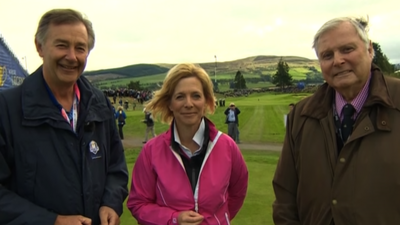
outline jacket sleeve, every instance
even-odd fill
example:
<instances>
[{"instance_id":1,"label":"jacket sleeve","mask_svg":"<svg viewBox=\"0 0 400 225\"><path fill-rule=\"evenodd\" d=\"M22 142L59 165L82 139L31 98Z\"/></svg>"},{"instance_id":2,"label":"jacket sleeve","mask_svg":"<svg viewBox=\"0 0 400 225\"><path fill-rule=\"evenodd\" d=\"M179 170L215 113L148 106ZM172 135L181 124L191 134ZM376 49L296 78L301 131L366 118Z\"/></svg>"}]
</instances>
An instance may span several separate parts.
<instances>
[{"instance_id":1,"label":"jacket sleeve","mask_svg":"<svg viewBox=\"0 0 400 225\"><path fill-rule=\"evenodd\" d=\"M166 225L178 224L178 218L179 212L167 207L160 206L156 204L156 175L152 168L151 159L152 158L145 144L145 146L138 157L134 166L132 174L131 190L130 191L127 203L127 207L131 212L133 216L138 222L138 224L155 225L165 224Z\"/></svg>"},{"instance_id":2,"label":"jacket sleeve","mask_svg":"<svg viewBox=\"0 0 400 225\"><path fill-rule=\"evenodd\" d=\"M238 116L241 112L237 107L236 110Z\"/></svg>"},{"instance_id":3,"label":"jacket sleeve","mask_svg":"<svg viewBox=\"0 0 400 225\"><path fill-rule=\"evenodd\" d=\"M109 119L110 127L110 158L108 162L108 166L106 182L104 191L102 199L102 206L107 206L115 210L118 215L121 215L123 211L123 204L128 194L128 188L127 188L129 177L123 148L122 143L117 132L116 125L112 116L112 112L110 102L107 100L108 105L110 109L110 121Z\"/></svg>"},{"instance_id":4,"label":"jacket sleeve","mask_svg":"<svg viewBox=\"0 0 400 225\"><path fill-rule=\"evenodd\" d=\"M296 202L297 196L297 192L298 180L293 151L294 141L293 143L292 136L293 118L295 109L289 114L287 121L286 133L282 151L277 166L273 180L273 186L275 194L276 199L273 204L273 220L276 225L299 225L301 224L299 219L297 206Z\"/></svg>"},{"instance_id":5,"label":"jacket sleeve","mask_svg":"<svg viewBox=\"0 0 400 225\"><path fill-rule=\"evenodd\" d=\"M5 225L15 225L24 224L28 225L41 224L54 224L57 214L51 212L32 203L13 192L8 188L13 179L13 170L11 165L13 164L12 153L12 147L7 142L6 133L3 121L5 121L4 114L0 113L0 224ZM6 109L4 102L0 102L0 110Z\"/></svg>"},{"instance_id":6,"label":"jacket sleeve","mask_svg":"<svg viewBox=\"0 0 400 225\"><path fill-rule=\"evenodd\" d=\"M228 115L230 109L228 107L224 112L225 115Z\"/></svg>"},{"instance_id":7,"label":"jacket sleeve","mask_svg":"<svg viewBox=\"0 0 400 225\"><path fill-rule=\"evenodd\" d=\"M243 157L237 145L233 143L232 160L232 171L230 179L230 184L228 190L228 205L230 217L231 220L236 216L242 206L246 196L248 184L248 170Z\"/></svg>"}]
</instances>

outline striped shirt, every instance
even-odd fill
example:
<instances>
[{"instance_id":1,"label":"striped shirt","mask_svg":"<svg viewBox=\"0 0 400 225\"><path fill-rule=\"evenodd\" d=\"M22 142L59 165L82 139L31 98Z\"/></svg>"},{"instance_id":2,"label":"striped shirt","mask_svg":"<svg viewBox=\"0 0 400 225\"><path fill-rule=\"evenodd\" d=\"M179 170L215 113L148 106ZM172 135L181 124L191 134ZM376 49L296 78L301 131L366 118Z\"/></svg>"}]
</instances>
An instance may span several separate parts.
<instances>
[{"instance_id":1,"label":"striped shirt","mask_svg":"<svg viewBox=\"0 0 400 225\"><path fill-rule=\"evenodd\" d=\"M371 75L371 73L366 83L363 88L357 96L353 99L351 103L355 109L356 111L352 117L354 119L357 117L361 110L368 96L369 91L369 87ZM335 103L336 111L337 115L340 115L340 120L342 121L344 116L342 112L343 107L347 104L347 102L343 97L341 94L336 91L335 96Z\"/></svg>"}]
</instances>

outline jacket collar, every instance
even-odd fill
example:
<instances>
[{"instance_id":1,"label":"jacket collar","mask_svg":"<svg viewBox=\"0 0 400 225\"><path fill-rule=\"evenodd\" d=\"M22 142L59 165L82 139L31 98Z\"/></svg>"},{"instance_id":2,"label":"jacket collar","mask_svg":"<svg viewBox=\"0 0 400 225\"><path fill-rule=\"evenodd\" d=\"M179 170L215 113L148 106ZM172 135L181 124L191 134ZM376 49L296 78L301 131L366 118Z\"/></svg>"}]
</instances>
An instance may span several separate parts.
<instances>
[{"instance_id":1,"label":"jacket collar","mask_svg":"<svg viewBox=\"0 0 400 225\"><path fill-rule=\"evenodd\" d=\"M54 104L51 100L46 89L45 82L43 76L42 67L39 67L34 73L27 77L21 85L22 91L21 95L23 118L29 120L34 120L47 118L56 119L61 118L56 115L61 114L58 108Z\"/></svg>"},{"instance_id":2,"label":"jacket collar","mask_svg":"<svg viewBox=\"0 0 400 225\"><path fill-rule=\"evenodd\" d=\"M64 120L59 109L51 100L46 89L45 82L43 76L42 66L25 79L21 86L22 91L21 95L22 107L22 111L25 121L36 121L38 120L43 121L49 119L59 121ZM100 98L105 96L96 96L88 80L82 76L76 81L80 90L81 96L79 104L79 111L78 122L82 121L83 118L86 121L102 121L107 118L108 114L106 111L108 108L104 100Z\"/></svg>"},{"instance_id":3,"label":"jacket collar","mask_svg":"<svg viewBox=\"0 0 400 225\"><path fill-rule=\"evenodd\" d=\"M204 118L203 118L200 123L200 125L194 136L192 140L198 144L200 146L204 143L205 137L204 139L206 127ZM174 135L172 140L176 140L174 141L178 143L178 144L182 144L180 140L180 139L177 128L176 129L176 124L173 124L173 135ZM172 135L172 132L171 133Z\"/></svg>"},{"instance_id":4,"label":"jacket collar","mask_svg":"<svg viewBox=\"0 0 400 225\"><path fill-rule=\"evenodd\" d=\"M321 119L327 116L329 110L332 110L332 105L334 101L335 90L326 83L325 83L312 95L305 105L301 113L302 116L306 116L318 119ZM379 104L389 108L396 108L389 93L385 78L378 67L372 64L371 69L372 74L369 89L369 94L367 99L363 107L370 107L376 104Z\"/></svg>"}]
</instances>

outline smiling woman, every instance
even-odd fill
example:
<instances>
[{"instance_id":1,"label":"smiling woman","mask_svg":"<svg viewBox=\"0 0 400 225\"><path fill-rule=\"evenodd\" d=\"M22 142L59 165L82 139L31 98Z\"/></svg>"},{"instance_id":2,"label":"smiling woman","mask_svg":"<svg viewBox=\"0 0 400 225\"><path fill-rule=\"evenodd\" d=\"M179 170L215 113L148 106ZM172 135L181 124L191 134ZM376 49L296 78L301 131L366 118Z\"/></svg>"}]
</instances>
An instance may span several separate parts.
<instances>
[{"instance_id":1,"label":"smiling woman","mask_svg":"<svg viewBox=\"0 0 400 225\"><path fill-rule=\"evenodd\" d=\"M213 113L215 109L213 88L212 83L208 75L203 69L192 64L178 64L169 71L160 90L156 92L152 100L147 104L146 109L152 111L153 115L160 115L162 122L171 123L169 130L146 143L137 160L133 169L131 190L127 205L131 212L140 224L229 224L241 208L246 195L248 180L248 171L241 153L236 144L230 137L217 130L214 124L205 117L207 111ZM156 211L158 216L153 216Z\"/></svg>"}]
</instances>

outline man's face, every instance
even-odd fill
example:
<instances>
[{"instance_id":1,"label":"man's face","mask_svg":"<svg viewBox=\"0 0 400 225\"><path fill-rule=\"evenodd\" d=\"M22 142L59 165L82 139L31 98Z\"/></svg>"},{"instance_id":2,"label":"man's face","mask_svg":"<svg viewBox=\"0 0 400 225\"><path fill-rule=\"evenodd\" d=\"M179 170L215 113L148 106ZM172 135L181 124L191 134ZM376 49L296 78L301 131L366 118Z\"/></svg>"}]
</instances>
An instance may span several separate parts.
<instances>
[{"instance_id":1,"label":"man's face","mask_svg":"<svg viewBox=\"0 0 400 225\"><path fill-rule=\"evenodd\" d=\"M235 105L230 105L230 109L233 110L235 110Z\"/></svg>"},{"instance_id":2,"label":"man's face","mask_svg":"<svg viewBox=\"0 0 400 225\"><path fill-rule=\"evenodd\" d=\"M57 85L70 85L76 82L76 81L80 76L85 68L88 55L89 55L88 40L88 36L86 28L83 23L76 23L74 24L50 25L47 34L45 42L42 44L36 41L35 42L37 51L43 59L43 73L47 81Z\"/></svg>"},{"instance_id":3,"label":"man's face","mask_svg":"<svg viewBox=\"0 0 400 225\"><path fill-rule=\"evenodd\" d=\"M294 110L293 109L293 105L290 105L289 108L290 111Z\"/></svg>"},{"instance_id":4,"label":"man's face","mask_svg":"<svg viewBox=\"0 0 400 225\"><path fill-rule=\"evenodd\" d=\"M317 44L317 53L323 76L327 83L332 87L339 92L354 88L359 88L360 90L365 83L369 76L372 60L373 50L371 42L368 49L363 41L359 36L356 30L350 22L344 22L337 27L321 35Z\"/></svg>"}]
</instances>

